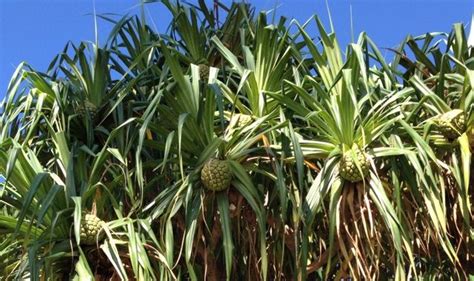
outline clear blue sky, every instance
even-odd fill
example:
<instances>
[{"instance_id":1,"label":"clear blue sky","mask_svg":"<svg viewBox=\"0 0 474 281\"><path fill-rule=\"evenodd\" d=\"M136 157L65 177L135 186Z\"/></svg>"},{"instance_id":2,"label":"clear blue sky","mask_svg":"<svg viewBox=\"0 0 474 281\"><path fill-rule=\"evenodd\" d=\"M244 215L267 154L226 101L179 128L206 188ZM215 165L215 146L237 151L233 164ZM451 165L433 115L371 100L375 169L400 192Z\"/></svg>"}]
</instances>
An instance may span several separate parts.
<instances>
[{"instance_id":1,"label":"clear blue sky","mask_svg":"<svg viewBox=\"0 0 474 281\"><path fill-rule=\"evenodd\" d=\"M93 0L0 0L0 98L4 97L9 80L15 68L20 62L25 61L38 70L45 71L52 57L59 52L69 40L76 43L85 40L94 41ZM380 47L393 47L409 34L417 35L432 31L449 31L453 23L460 22L469 23L474 9L474 0L328 0L336 31L341 44L350 42L350 6L352 6L353 22L356 35L365 30ZM324 0L248 0L260 10L272 9L277 1L280 5L277 14L296 19L302 23L314 14L318 14L329 29L327 12ZM138 13L139 0L95 0L97 14L112 13L121 15ZM170 16L161 3L146 4L150 17L161 32L168 26ZM104 43L111 28L109 23L99 19L99 40ZM227 0L220 2L227 3L232 2ZM210 4L213 0L207 0ZM198 2L191 0L187 2Z\"/></svg>"}]
</instances>

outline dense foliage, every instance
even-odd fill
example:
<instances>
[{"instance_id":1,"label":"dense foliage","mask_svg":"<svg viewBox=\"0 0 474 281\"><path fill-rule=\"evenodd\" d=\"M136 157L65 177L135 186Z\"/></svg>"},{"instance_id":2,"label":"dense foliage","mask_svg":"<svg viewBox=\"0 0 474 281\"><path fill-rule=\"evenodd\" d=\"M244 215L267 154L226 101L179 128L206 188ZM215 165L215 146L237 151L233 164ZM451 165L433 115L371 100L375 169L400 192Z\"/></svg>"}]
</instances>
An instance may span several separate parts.
<instances>
[{"instance_id":1,"label":"dense foliage","mask_svg":"<svg viewBox=\"0 0 474 281\"><path fill-rule=\"evenodd\" d=\"M115 26L103 48L90 42L74 45L70 42L43 73L23 63L14 74L0 111L0 172L5 178L0 190L0 277L9 279L54 280L122 279L151 280L276 280L379 279L444 278L464 279L474 273L473 166L471 159L474 143L474 51L467 43L464 27L457 23L450 33L434 33L405 39L387 62L377 47L364 32L342 52L333 32L327 32L317 17L307 23L316 25L317 34L308 34L307 26L281 19L271 22L265 13L255 14L251 6L243 3L217 7L221 18L201 0L194 6L161 0L174 17L166 34L158 34L140 17L126 17L118 21L102 16Z\"/></svg>"}]
</instances>

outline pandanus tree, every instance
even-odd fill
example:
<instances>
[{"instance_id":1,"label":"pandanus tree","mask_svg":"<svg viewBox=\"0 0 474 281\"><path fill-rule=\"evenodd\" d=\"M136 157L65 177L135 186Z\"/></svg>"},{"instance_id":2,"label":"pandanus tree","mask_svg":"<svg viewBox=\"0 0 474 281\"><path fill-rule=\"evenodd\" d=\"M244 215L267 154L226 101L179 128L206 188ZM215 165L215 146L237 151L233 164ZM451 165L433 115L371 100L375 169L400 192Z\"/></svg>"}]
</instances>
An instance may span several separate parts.
<instances>
[{"instance_id":1,"label":"pandanus tree","mask_svg":"<svg viewBox=\"0 0 474 281\"><path fill-rule=\"evenodd\" d=\"M159 34L140 16L117 19L104 15L99 17L115 26L103 47L92 43L68 44L43 73L22 63L13 76L0 110L0 173L4 178L0 188L0 276L9 279L56 280L135 280L303 280L447 278L466 279L472 272L472 153L474 138L472 47L468 46L462 25L455 25L451 34L435 33L405 39L388 62L368 35L362 33L356 41L341 49L333 31L327 32L315 16L317 35L309 34L307 27L283 18L272 22L265 13L256 14L250 4L238 3L209 7L201 0L194 5L171 1L160 1L173 17L167 32Z\"/></svg>"},{"instance_id":2,"label":"pandanus tree","mask_svg":"<svg viewBox=\"0 0 474 281\"><path fill-rule=\"evenodd\" d=\"M456 250L457 256L456 266L471 272L472 264L472 237L469 233L472 223L472 171L473 165L471 160L474 141L473 134L473 102L474 96L472 90L472 46L468 45L463 26L459 24L455 24L451 33L432 33L414 38L407 38L406 50L402 49L404 53L412 51L416 59L416 68L424 71L413 71L414 63L410 63L413 67L406 69L404 76L407 82L411 84L416 91L415 103L410 109L407 119L414 127L434 149L438 158L448 165L439 171L439 179L440 195L444 197L445 206L443 210L446 222L445 226L449 233L449 239ZM426 269L435 272L440 272L433 262L427 259L422 259ZM461 279L466 278L451 266L445 264L441 270L451 272ZM428 239L425 248L437 251L437 247L431 245L438 239Z\"/></svg>"},{"instance_id":3,"label":"pandanus tree","mask_svg":"<svg viewBox=\"0 0 474 281\"><path fill-rule=\"evenodd\" d=\"M327 34L318 19L317 22L322 40L323 49L321 53L303 29L301 33L312 56L311 66L317 70L317 76L304 75L300 81L285 81L286 87L281 93L272 95L284 106L295 121L294 129L299 138L299 147L294 147L307 160L315 161L315 169L318 173L309 186L300 191L306 196L302 206L306 221L305 230L310 238L302 243L306 248L302 258L313 261L307 269L311 272L325 268L327 277L335 275L336 279L349 276L368 279L387 274L382 268L393 268L397 278L403 278L404 266L411 263L405 259L405 252L411 257L410 235L402 226L405 219L397 214L396 207L391 200L394 192L390 187L385 168L388 157L400 157L414 152L406 148L392 147L390 139L398 128L397 124L403 117L403 105L413 90L400 88L395 82L395 75L391 72L381 73L367 66L365 54L370 52L371 45L376 56L378 51L366 36L362 35L357 43L349 46L344 65L341 52L333 34ZM382 66L384 61L379 57Z\"/></svg>"}]
</instances>

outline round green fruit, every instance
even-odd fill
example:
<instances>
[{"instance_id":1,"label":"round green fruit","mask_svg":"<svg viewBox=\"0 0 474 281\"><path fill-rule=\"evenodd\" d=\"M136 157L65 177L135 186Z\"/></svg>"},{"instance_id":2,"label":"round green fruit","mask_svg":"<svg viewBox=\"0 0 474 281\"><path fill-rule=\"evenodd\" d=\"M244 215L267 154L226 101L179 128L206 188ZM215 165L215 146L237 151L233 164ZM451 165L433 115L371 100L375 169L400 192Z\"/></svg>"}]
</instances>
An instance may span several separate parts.
<instances>
[{"instance_id":1,"label":"round green fruit","mask_svg":"<svg viewBox=\"0 0 474 281\"><path fill-rule=\"evenodd\" d=\"M232 178L232 173L227 162L228 161L212 158L206 162L203 167L201 171L201 180L204 186L208 189L212 191L221 191L229 188Z\"/></svg>"},{"instance_id":2,"label":"round green fruit","mask_svg":"<svg viewBox=\"0 0 474 281\"><path fill-rule=\"evenodd\" d=\"M96 216L92 214L83 214L81 222L80 234L81 244L86 245L94 245L98 241L102 240L104 236L104 232L102 231L102 227L104 223L101 219Z\"/></svg>"},{"instance_id":3,"label":"round green fruit","mask_svg":"<svg viewBox=\"0 0 474 281\"><path fill-rule=\"evenodd\" d=\"M77 113L82 116L86 116L86 114L90 114L91 119L95 119L98 111L97 106L92 103L88 101L84 101L84 103L80 104L79 105L77 108Z\"/></svg>"},{"instance_id":4,"label":"round green fruit","mask_svg":"<svg viewBox=\"0 0 474 281\"><path fill-rule=\"evenodd\" d=\"M351 182L357 182L361 181L368 176L370 168L370 162L365 152L357 147L355 145L352 149L344 153L341 158L339 165L339 173L342 178Z\"/></svg>"},{"instance_id":5,"label":"round green fruit","mask_svg":"<svg viewBox=\"0 0 474 281\"><path fill-rule=\"evenodd\" d=\"M251 123L253 120L251 115L243 114L238 113L238 114L235 115L238 120L237 125L239 127L243 127Z\"/></svg>"},{"instance_id":6,"label":"round green fruit","mask_svg":"<svg viewBox=\"0 0 474 281\"><path fill-rule=\"evenodd\" d=\"M451 139L455 139L459 137L463 133L466 131L466 119L464 111L459 109L455 109L447 112L443 114L437 118L436 123L440 131L446 138Z\"/></svg>"},{"instance_id":7,"label":"round green fruit","mask_svg":"<svg viewBox=\"0 0 474 281\"><path fill-rule=\"evenodd\" d=\"M198 67L199 67L199 71L200 79L206 82L207 82L209 78L210 68L210 67L204 64L199 64Z\"/></svg>"}]
</instances>

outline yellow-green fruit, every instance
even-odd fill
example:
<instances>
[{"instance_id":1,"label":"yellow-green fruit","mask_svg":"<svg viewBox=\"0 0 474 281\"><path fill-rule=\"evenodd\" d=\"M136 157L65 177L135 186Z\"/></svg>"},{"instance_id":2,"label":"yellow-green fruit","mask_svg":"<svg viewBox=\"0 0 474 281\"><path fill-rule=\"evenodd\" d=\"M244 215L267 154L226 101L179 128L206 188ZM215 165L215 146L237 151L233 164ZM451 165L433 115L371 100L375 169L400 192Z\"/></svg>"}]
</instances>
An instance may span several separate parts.
<instances>
[{"instance_id":1,"label":"yellow-green fruit","mask_svg":"<svg viewBox=\"0 0 474 281\"><path fill-rule=\"evenodd\" d=\"M232 178L232 173L227 162L228 161L212 158L206 162L204 166L201 171L201 180L204 186L208 189L212 191L221 191L229 188Z\"/></svg>"},{"instance_id":2,"label":"yellow-green fruit","mask_svg":"<svg viewBox=\"0 0 474 281\"><path fill-rule=\"evenodd\" d=\"M88 101L84 101L84 103L79 104L79 106L77 108L77 113L82 116L85 116L86 114L90 114L91 119L95 119L95 118L97 115L97 106L96 106L92 103Z\"/></svg>"},{"instance_id":3,"label":"yellow-green fruit","mask_svg":"<svg viewBox=\"0 0 474 281\"><path fill-rule=\"evenodd\" d=\"M369 173L370 166L370 162L365 152L361 150L357 147L353 147L352 149L344 153L341 158L339 165L339 172L341 177L351 182L358 182L364 179ZM357 164L360 168L360 171L357 166Z\"/></svg>"},{"instance_id":4,"label":"yellow-green fruit","mask_svg":"<svg viewBox=\"0 0 474 281\"><path fill-rule=\"evenodd\" d=\"M204 64L199 64L199 71L200 79L206 82L207 82L209 78L209 74L210 70L209 66L208 66Z\"/></svg>"},{"instance_id":5,"label":"yellow-green fruit","mask_svg":"<svg viewBox=\"0 0 474 281\"><path fill-rule=\"evenodd\" d=\"M459 109L455 109L445 113L440 116L437 120L437 124L441 133L448 139L455 139L459 137L466 130L465 115L464 111Z\"/></svg>"},{"instance_id":6,"label":"yellow-green fruit","mask_svg":"<svg viewBox=\"0 0 474 281\"><path fill-rule=\"evenodd\" d=\"M236 118L238 119L237 126L239 127L243 127L247 125L253 121L252 116L245 114L236 114Z\"/></svg>"},{"instance_id":7,"label":"yellow-green fruit","mask_svg":"<svg viewBox=\"0 0 474 281\"><path fill-rule=\"evenodd\" d=\"M81 244L86 245L94 245L97 241L101 241L104 235L104 232L100 230L102 230L102 226L105 222L96 216L92 214L86 214L82 216L81 224L80 233Z\"/></svg>"}]
</instances>

